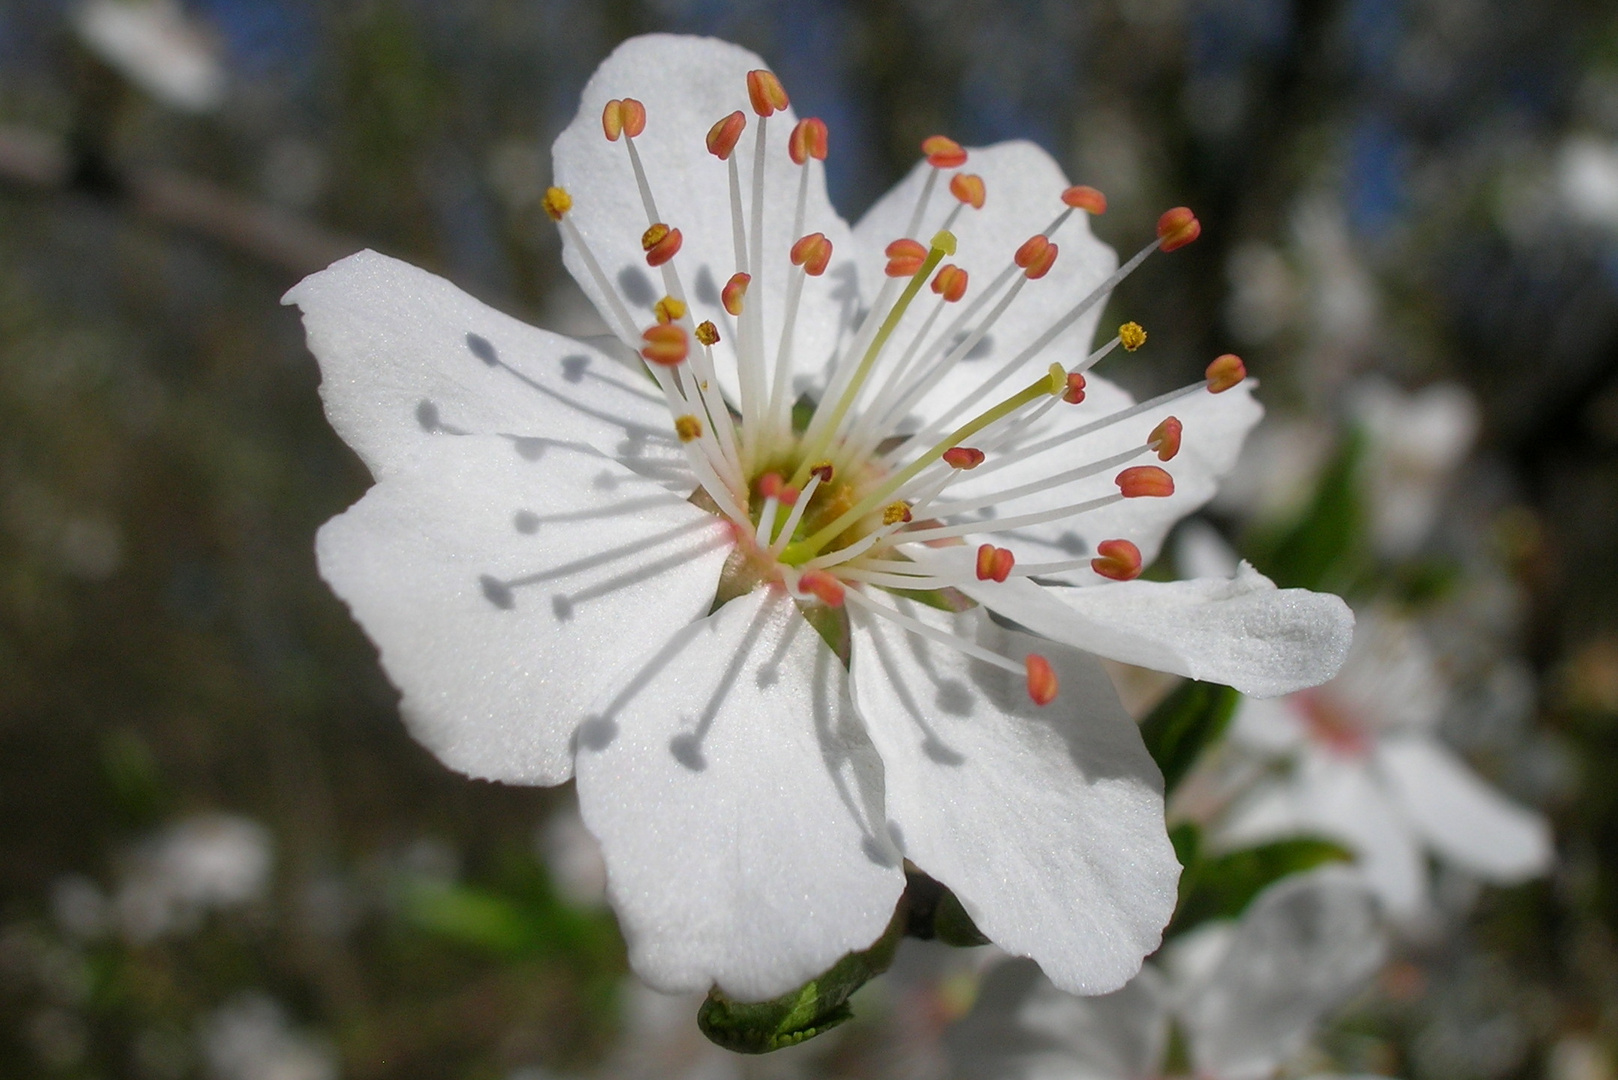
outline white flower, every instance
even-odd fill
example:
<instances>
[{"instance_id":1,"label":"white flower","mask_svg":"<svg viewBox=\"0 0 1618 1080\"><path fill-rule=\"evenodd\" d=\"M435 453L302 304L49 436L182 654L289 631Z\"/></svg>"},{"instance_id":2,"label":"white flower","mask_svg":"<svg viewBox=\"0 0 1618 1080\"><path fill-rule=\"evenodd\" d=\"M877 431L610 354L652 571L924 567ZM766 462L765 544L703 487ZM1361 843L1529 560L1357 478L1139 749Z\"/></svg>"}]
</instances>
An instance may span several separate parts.
<instances>
[{"instance_id":1,"label":"white flower","mask_svg":"<svg viewBox=\"0 0 1618 1080\"><path fill-rule=\"evenodd\" d=\"M757 56L713 40L656 36L627 41L598 70L554 150L557 187L545 199L563 232L566 264L618 337L600 348L533 329L488 309L434 276L370 252L348 258L291 290L322 368L327 415L379 481L359 504L320 530L320 569L378 645L412 731L454 769L505 782L557 784L576 774L583 819L604 846L610 890L638 974L664 991L720 988L743 1000L782 994L880 936L904 887L904 858L950 886L985 933L1077 992L1114 990L1133 974L1173 909L1178 868L1164 832L1159 775L1091 652L1277 694L1328 678L1345 652L1351 616L1336 598L1276 589L1255 574L1234 583L1108 581L1136 574L1176 518L1207 499L1259 412L1233 358L1216 362L1214 377L1142 406L1091 374L1082 406L1059 399L1100 354L1087 349L1116 262L1073 204L1099 209L1099 193L1069 187L1050 157L1024 142L965 152L946 139L852 231L829 206L822 181L823 124L796 121ZM1055 639L1048 641L886 591L937 594L948 585ZM1173 212L1162 229L1170 247L1197 230L1190 212ZM820 403L804 431L789 422L802 392ZM1072 582L1046 589L1029 574Z\"/></svg>"},{"instance_id":2,"label":"white flower","mask_svg":"<svg viewBox=\"0 0 1618 1080\"><path fill-rule=\"evenodd\" d=\"M145 941L173 931L193 927L207 911L252 903L263 896L269 882L272 862L272 845L268 831L256 821L237 815L210 813L188 817L172 824L132 852L113 901L123 933L135 941Z\"/></svg>"},{"instance_id":3,"label":"white flower","mask_svg":"<svg viewBox=\"0 0 1618 1080\"><path fill-rule=\"evenodd\" d=\"M85 46L161 103L184 112L203 113L215 111L224 101L227 80L219 59L217 45L189 21L176 0L88 0L74 13L73 24Z\"/></svg>"},{"instance_id":4,"label":"white flower","mask_svg":"<svg viewBox=\"0 0 1618 1080\"><path fill-rule=\"evenodd\" d=\"M1258 752L1291 762L1290 773L1263 782L1236 808L1222 829L1223 843L1253 841L1305 831L1340 840L1356 854L1359 866L1392 915L1405 920L1422 913L1428 900L1427 850L1481 879L1502 884L1516 883L1546 872L1554 853L1544 817L1511 803L1490 788L1438 739L1434 729L1449 701L1424 640L1412 626L1384 614L1362 614L1351 653L1339 676L1330 683L1276 700L1247 700L1239 708L1232 727L1233 742Z\"/></svg>"},{"instance_id":5,"label":"white flower","mask_svg":"<svg viewBox=\"0 0 1618 1080\"><path fill-rule=\"evenodd\" d=\"M1265 1080L1304 1046L1319 1021L1361 987L1381 963L1384 943L1372 898L1353 877L1329 869L1285 879L1258 895L1238 922L1203 927L1168 948L1162 965L1149 965L1125 988L1102 997L1078 998L1060 992L1024 961L1008 961L988 974L974 1010L947 1037L956 1080L1133 1080L1164 1076L1171 1023L1178 1023L1194 1075L1201 1080Z\"/></svg>"},{"instance_id":6,"label":"white flower","mask_svg":"<svg viewBox=\"0 0 1618 1080\"><path fill-rule=\"evenodd\" d=\"M210 1076L218 1080L336 1080L339 1074L335 1055L325 1041L293 1030L281 1005L262 993L245 993L209 1015L203 1022L199 1035Z\"/></svg>"},{"instance_id":7,"label":"white flower","mask_svg":"<svg viewBox=\"0 0 1618 1080\"><path fill-rule=\"evenodd\" d=\"M1349 395L1350 410L1367 435L1362 484L1371 512L1371 535L1380 554L1395 559L1410 557L1427 538L1438 515L1445 486L1473 445L1480 419L1477 405L1465 388L1455 384L1435 384L1415 393L1406 393L1382 378L1362 378Z\"/></svg>"}]
</instances>

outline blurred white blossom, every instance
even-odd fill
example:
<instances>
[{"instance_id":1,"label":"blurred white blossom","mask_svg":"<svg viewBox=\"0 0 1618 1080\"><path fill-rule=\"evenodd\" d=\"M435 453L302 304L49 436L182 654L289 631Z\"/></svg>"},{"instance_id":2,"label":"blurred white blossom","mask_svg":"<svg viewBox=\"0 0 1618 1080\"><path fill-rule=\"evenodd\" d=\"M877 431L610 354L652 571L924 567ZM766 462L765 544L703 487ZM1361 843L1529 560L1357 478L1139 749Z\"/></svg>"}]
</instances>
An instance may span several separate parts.
<instances>
[{"instance_id":1,"label":"blurred white blossom","mask_svg":"<svg viewBox=\"0 0 1618 1080\"><path fill-rule=\"evenodd\" d=\"M269 882L272 860L271 840L267 829L252 820L234 815L209 813L182 819L130 852L112 901L119 927L127 938L138 943L193 926L209 910L246 904L262 898Z\"/></svg>"},{"instance_id":2,"label":"blurred white blossom","mask_svg":"<svg viewBox=\"0 0 1618 1080\"><path fill-rule=\"evenodd\" d=\"M214 41L187 17L177 0L89 0L74 12L73 27L86 47L162 104L184 112L205 113L214 111L223 103L227 79Z\"/></svg>"},{"instance_id":3,"label":"blurred white blossom","mask_svg":"<svg viewBox=\"0 0 1618 1080\"><path fill-rule=\"evenodd\" d=\"M339 1072L334 1052L321 1039L293 1030L282 1006L263 994L253 993L241 996L212 1013L203 1021L200 1033L201 1048L212 1080L336 1080Z\"/></svg>"},{"instance_id":4,"label":"blurred white blossom","mask_svg":"<svg viewBox=\"0 0 1618 1080\"><path fill-rule=\"evenodd\" d=\"M1480 420L1478 407L1470 394L1457 384L1437 384L1409 394L1382 378L1366 378L1357 383L1348 396L1351 414L1367 436L1362 470L1363 486L1370 510L1372 539L1379 553L1395 559L1411 556L1431 532L1447 482L1473 446Z\"/></svg>"}]
</instances>

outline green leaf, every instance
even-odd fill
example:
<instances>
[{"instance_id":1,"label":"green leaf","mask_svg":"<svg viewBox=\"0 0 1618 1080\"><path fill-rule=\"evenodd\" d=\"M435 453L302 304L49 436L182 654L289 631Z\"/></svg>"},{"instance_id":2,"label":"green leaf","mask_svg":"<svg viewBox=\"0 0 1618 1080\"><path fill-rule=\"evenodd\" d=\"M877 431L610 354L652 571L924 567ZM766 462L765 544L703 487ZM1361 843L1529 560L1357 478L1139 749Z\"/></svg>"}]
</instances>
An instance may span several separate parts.
<instances>
[{"instance_id":1,"label":"green leaf","mask_svg":"<svg viewBox=\"0 0 1618 1080\"><path fill-rule=\"evenodd\" d=\"M738 1002L714 988L698 1011L698 1026L713 1043L737 1053L762 1054L800 1043L850 1019L853 1014L847 1002L850 996L864 984L887 969L908 923L907 905L901 901L884 935L867 950L850 953L825 973L796 990L775 999L758 1003Z\"/></svg>"},{"instance_id":2,"label":"green leaf","mask_svg":"<svg viewBox=\"0 0 1618 1080\"><path fill-rule=\"evenodd\" d=\"M1146 717L1140 728L1144 742L1163 774L1166 795L1172 792L1195 763L1205 748L1218 740L1227 726L1239 697L1236 691L1228 687L1210 683L1187 681L1179 686Z\"/></svg>"},{"instance_id":3,"label":"green leaf","mask_svg":"<svg viewBox=\"0 0 1618 1080\"><path fill-rule=\"evenodd\" d=\"M1259 892L1280 879L1331 862L1352 860L1352 855L1338 844L1317 837L1294 837L1232 852L1205 860L1195 857L1195 842L1190 845L1192 857L1181 877L1177 911L1164 936L1173 937L1211 919L1238 917Z\"/></svg>"},{"instance_id":4,"label":"green leaf","mask_svg":"<svg viewBox=\"0 0 1618 1080\"><path fill-rule=\"evenodd\" d=\"M1254 566L1281 586L1341 592L1355 584L1364 574L1368 555L1365 542L1366 515L1359 487L1359 467L1363 456L1364 436L1355 432L1347 437L1321 476L1313 496L1299 517L1289 524L1249 538L1245 552Z\"/></svg>"},{"instance_id":5,"label":"green leaf","mask_svg":"<svg viewBox=\"0 0 1618 1080\"><path fill-rule=\"evenodd\" d=\"M510 956L533 951L539 944L536 923L521 906L503 896L473 887L434 882L415 882L406 887L403 896L405 910L410 922L421 929L471 946Z\"/></svg>"}]
</instances>

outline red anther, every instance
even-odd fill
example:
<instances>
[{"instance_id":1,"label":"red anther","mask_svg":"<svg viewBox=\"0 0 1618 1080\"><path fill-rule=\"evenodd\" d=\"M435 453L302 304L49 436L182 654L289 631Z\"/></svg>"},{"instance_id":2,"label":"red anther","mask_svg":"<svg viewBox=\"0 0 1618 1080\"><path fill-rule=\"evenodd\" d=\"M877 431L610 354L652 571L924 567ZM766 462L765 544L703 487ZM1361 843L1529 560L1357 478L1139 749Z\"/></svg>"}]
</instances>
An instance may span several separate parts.
<instances>
[{"instance_id":1,"label":"red anther","mask_svg":"<svg viewBox=\"0 0 1618 1080\"><path fill-rule=\"evenodd\" d=\"M943 451L942 460L951 467L956 469L967 470L974 469L985 460L985 453L977 448L957 446Z\"/></svg>"},{"instance_id":2,"label":"red anther","mask_svg":"<svg viewBox=\"0 0 1618 1080\"><path fill-rule=\"evenodd\" d=\"M746 126L745 114L738 110L718 121L711 127L706 137L706 144L709 151L721 160L728 160Z\"/></svg>"},{"instance_id":3,"label":"red anther","mask_svg":"<svg viewBox=\"0 0 1618 1080\"><path fill-rule=\"evenodd\" d=\"M968 286L969 277L967 271L953 264L946 264L939 269L931 284L932 291L950 303L958 302L963 296Z\"/></svg>"},{"instance_id":4,"label":"red anther","mask_svg":"<svg viewBox=\"0 0 1618 1080\"><path fill-rule=\"evenodd\" d=\"M1166 497L1174 494L1174 483L1169 473L1158 466L1134 466L1124 470L1114 479L1124 498L1147 497Z\"/></svg>"},{"instance_id":5,"label":"red anther","mask_svg":"<svg viewBox=\"0 0 1618 1080\"><path fill-rule=\"evenodd\" d=\"M949 189L952 195L963 204L969 205L974 209L982 209L986 198L986 188L982 177L974 174L957 173L950 180Z\"/></svg>"},{"instance_id":6,"label":"red anther","mask_svg":"<svg viewBox=\"0 0 1618 1080\"><path fill-rule=\"evenodd\" d=\"M801 574L798 580L799 591L811 594L828 606L837 607L843 606L845 589L843 583L832 574L824 570L812 569Z\"/></svg>"},{"instance_id":7,"label":"red anther","mask_svg":"<svg viewBox=\"0 0 1618 1080\"><path fill-rule=\"evenodd\" d=\"M976 575L979 580L991 580L1002 583L1007 580L1015 562L1014 554L1010 550L985 543L978 548L976 559Z\"/></svg>"},{"instance_id":8,"label":"red anther","mask_svg":"<svg viewBox=\"0 0 1618 1080\"><path fill-rule=\"evenodd\" d=\"M622 104L621 99L611 99L604 106L602 116L602 124L605 136L610 141L617 141L623 129Z\"/></svg>"},{"instance_id":9,"label":"red anther","mask_svg":"<svg viewBox=\"0 0 1618 1080\"><path fill-rule=\"evenodd\" d=\"M1160 460L1166 462L1176 456L1180 449L1182 438L1182 423L1175 417L1171 416L1166 418L1154 428L1147 440L1148 447L1155 451Z\"/></svg>"},{"instance_id":10,"label":"red anther","mask_svg":"<svg viewBox=\"0 0 1618 1080\"><path fill-rule=\"evenodd\" d=\"M929 164L936 168L942 169L957 168L967 161L967 153L955 140L943 135L934 135L922 140L921 149Z\"/></svg>"},{"instance_id":11,"label":"red anther","mask_svg":"<svg viewBox=\"0 0 1618 1080\"><path fill-rule=\"evenodd\" d=\"M640 353L647 361L665 366L675 366L686 360L689 350L689 341L685 329L677 323L656 324L642 332L647 343Z\"/></svg>"},{"instance_id":12,"label":"red anther","mask_svg":"<svg viewBox=\"0 0 1618 1080\"><path fill-rule=\"evenodd\" d=\"M834 465L829 461L822 461L812 466L810 470L810 475L817 476L822 484L830 482L834 474Z\"/></svg>"},{"instance_id":13,"label":"red anther","mask_svg":"<svg viewBox=\"0 0 1618 1080\"><path fill-rule=\"evenodd\" d=\"M1025 659L1028 694L1036 705L1044 706L1050 704L1058 694L1058 678L1047 660L1038 654L1029 653Z\"/></svg>"},{"instance_id":14,"label":"red anther","mask_svg":"<svg viewBox=\"0 0 1618 1080\"><path fill-rule=\"evenodd\" d=\"M1240 357L1234 354L1223 354L1210 363L1205 371L1209 392L1220 393L1233 387L1245 379L1247 373L1243 362Z\"/></svg>"},{"instance_id":15,"label":"red anther","mask_svg":"<svg viewBox=\"0 0 1618 1080\"><path fill-rule=\"evenodd\" d=\"M1097 574L1116 581L1129 581L1139 576L1142 570L1142 556L1137 546L1128 540L1120 539L1103 540L1097 545L1098 557L1091 560L1092 569Z\"/></svg>"},{"instance_id":16,"label":"red anther","mask_svg":"<svg viewBox=\"0 0 1618 1080\"><path fill-rule=\"evenodd\" d=\"M749 274L738 272L731 277L721 291L722 304L728 314L738 317L742 314L743 300L749 286L751 278Z\"/></svg>"},{"instance_id":17,"label":"red anther","mask_svg":"<svg viewBox=\"0 0 1618 1080\"><path fill-rule=\"evenodd\" d=\"M1063 192L1061 198L1064 204L1070 207L1083 210L1095 217L1105 213L1107 206L1106 196L1100 190L1084 185L1076 185L1068 188Z\"/></svg>"},{"instance_id":18,"label":"red anther","mask_svg":"<svg viewBox=\"0 0 1618 1080\"><path fill-rule=\"evenodd\" d=\"M774 497L779 499L782 489L786 486L784 477L779 472L769 472L758 478L757 485L758 491L761 497L766 499Z\"/></svg>"},{"instance_id":19,"label":"red anther","mask_svg":"<svg viewBox=\"0 0 1618 1080\"><path fill-rule=\"evenodd\" d=\"M1086 381L1084 375L1078 372L1068 372L1066 378L1066 388L1062 394L1062 399L1071 404L1078 404L1084 401L1086 393Z\"/></svg>"},{"instance_id":20,"label":"red anther","mask_svg":"<svg viewBox=\"0 0 1618 1080\"><path fill-rule=\"evenodd\" d=\"M824 273L832 256L833 246L830 240L822 233L817 232L806 235L794 243L788 254L793 265L802 266L808 276L818 276Z\"/></svg>"},{"instance_id":21,"label":"red anther","mask_svg":"<svg viewBox=\"0 0 1618 1080\"><path fill-rule=\"evenodd\" d=\"M768 70L759 69L748 72L746 79L748 93L753 110L761 117L767 117L789 106L789 99L782 85L776 76Z\"/></svg>"},{"instance_id":22,"label":"red anther","mask_svg":"<svg viewBox=\"0 0 1618 1080\"><path fill-rule=\"evenodd\" d=\"M648 265L655 268L663 265L673 258L680 250L683 240L679 229L670 227L662 223L656 223L643 232L642 243Z\"/></svg>"},{"instance_id":23,"label":"red anther","mask_svg":"<svg viewBox=\"0 0 1618 1080\"><path fill-rule=\"evenodd\" d=\"M1037 279L1049 272L1058 254L1058 247L1042 234L1035 234L1022 244L1017 250L1014 256L1014 263L1023 270L1029 279Z\"/></svg>"},{"instance_id":24,"label":"red anther","mask_svg":"<svg viewBox=\"0 0 1618 1080\"><path fill-rule=\"evenodd\" d=\"M798 122L789 136L788 144L789 154L794 163L801 165L809 158L825 161L828 153L828 131L825 122L818 118L808 118Z\"/></svg>"},{"instance_id":25,"label":"red anther","mask_svg":"<svg viewBox=\"0 0 1618 1080\"><path fill-rule=\"evenodd\" d=\"M1177 207L1169 210L1160 216L1157 226L1157 236L1161 242L1160 249L1165 252L1172 251L1184 246L1197 239L1201 230L1200 223L1193 212L1187 207Z\"/></svg>"},{"instance_id":26,"label":"red anther","mask_svg":"<svg viewBox=\"0 0 1618 1080\"><path fill-rule=\"evenodd\" d=\"M885 253L889 260L885 270L886 275L892 277L910 277L915 275L924 263L928 254L928 249L914 239L898 239L886 246Z\"/></svg>"}]
</instances>

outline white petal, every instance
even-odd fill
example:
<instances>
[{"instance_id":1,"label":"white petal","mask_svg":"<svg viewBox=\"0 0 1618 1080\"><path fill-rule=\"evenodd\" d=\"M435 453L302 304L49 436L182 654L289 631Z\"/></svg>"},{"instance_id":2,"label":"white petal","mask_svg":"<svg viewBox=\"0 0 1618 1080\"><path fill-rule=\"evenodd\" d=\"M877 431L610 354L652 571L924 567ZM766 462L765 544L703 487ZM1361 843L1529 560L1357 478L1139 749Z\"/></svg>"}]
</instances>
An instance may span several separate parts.
<instances>
[{"instance_id":1,"label":"white petal","mask_svg":"<svg viewBox=\"0 0 1618 1080\"><path fill-rule=\"evenodd\" d=\"M1160 1068L1169 1030L1161 977L1149 966L1123 988L1106 995L1080 998L1057 990L1030 960L1011 958L987 973L971 1013L944 1035L955 1080L1129 1080L1155 1075Z\"/></svg>"},{"instance_id":2,"label":"white petal","mask_svg":"<svg viewBox=\"0 0 1618 1080\"><path fill-rule=\"evenodd\" d=\"M1355 866L1392 916L1405 920L1422 912L1427 900L1427 867L1417 838L1367 762L1310 751L1300 756L1292 776L1263 785L1233 810L1220 829L1219 844L1224 849L1304 834L1314 834L1338 841L1355 854Z\"/></svg>"},{"instance_id":3,"label":"white petal","mask_svg":"<svg viewBox=\"0 0 1618 1080\"><path fill-rule=\"evenodd\" d=\"M779 590L762 589L726 604L719 612L681 632L658 657L641 659L645 669L580 732L577 768L581 807L586 823L602 842L609 870L609 894L620 918L636 973L666 991L706 989L713 982L738 999L756 1000L778 995L817 976L847 952L867 947L882 933L904 886L903 875L882 818L882 768L849 706L844 669L827 646Z\"/></svg>"},{"instance_id":4,"label":"white petal","mask_svg":"<svg viewBox=\"0 0 1618 1080\"><path fill-rule=\"evenodd\" d=\"M433 274L372 251L362 251L302 280L282 300L302 309L309 347L321 364L321 394L330 423L379 479L405 466L416 454L455 433L498 434L584 444L651 475L684 474L683 459L666 405L649 382L584 344L531 327L492 309Z\"/></svg>"},{"instance_id":5,"label":"white petal","mask_svg":"<svg viewBox=\"0 0 1618 1080\"><path fill-rule=\"evenodd\" d=\"M1099 664L1083 654L998 627L978 612L956 615L898 600L906 613L1018 661L1032 649L1046 655L1062 684L1057 701L1041 709L1029 700L1024 679L925 640L852 606L853 648L851 669L855 703L885 764L888 816L896 825L905 857L954 890L981 930L1008 952L1033 957L1058 987L1082 993L1110 992L1133 976L1172 912L1179 869L1164 829L1160 776Z\"/></svg>"},{"instance_id":6,"label":"white petal","mask_svg":"<svg viewBox=\"0 0 1618 1080\"><path fill-rule=\"evenodd\" d=\"M570 216L637 324L635 334L654 322L652 306L668 292L660 272L647 267L640 239L649 224L623 140L607 142L600 121L606 101L630 97L642 101L647 110L646 130L635 139L657 207L665 223L682 231L682 248L671 264L678 269L695 322L712 319L722 335L714 353L723 385L734 395L734 323L720 305L719 291L738 269L734 250L728 166L706 150L705 137L713 123L740 108L749 122L734 152L742 179L744 218L751 226L753 165L759 119L750 109L745 74L769 65L743 48L713 39L656 34L626 40L597 69L581 95L579 113L552 146L556 181L574 198ZM793 234L801 168L791 162L786 145L797 116L790 108L768 118L762 274L755 272L745 302L763 305L767 354L773 359L781 337L788 275L800 272L789 263L789 248L801 235L822 231L834 245L832 264L822 276L806 279L797 326L793 359L801 380L817 377L859 304L853 235L826 196L823 166L812 164L802 233ZM564 264L610 325L619 325L604 294L571 241L564 242Z\"/></svg>"},{"instance_id":7,"label":"white petal","mask_svg":"<svg viewBox=\"0 0 1618 1080\"><path fill-rule=\"evenodd\" d=\"M1448 706L1448 689L1439 674L1430 646L1414 623L1376 608L1360 612L1353 645L1339 675L1327 689L1337 706L1363 722L1372 731L1430 731Z\"/></svg>"},{"instance_id":8,"label":"white petal","mask_svg":"<svg viewBox=\"0 0 1618 1080\"><path fill-rule=\"evenodd\" d=\"M1238 744L1267 754L1278 755L1301 750L1307 741L1304 725L1290 698L1262 699L1244 695L1239 703L1232 718L1229 737Z\"/></svg>"},{"instance_id":9,"label":"white petal","mask_svg":"<svg viewBox=\"0 0 1618 1080\"><path fill-rule=\"evenodd\" d=\"M960 172L983 176L987 195L982 210L962 209L951 229L957 239L957 252L945 260L968 270L971 284L964 300L945 309L932 332L934 338L1011 263L1014 252L1026 239L1044 230L1064 207L1059 197L1069 182L1051 156L1030 141L1012 141L972 150ZM1087 215L1076 211L1053 237L1060 251L1053 269L1042 279L1028 282L978 346L946 375L910 415L918 419L933 419L963 399L1029 345L1118 267L1114 250L1091 234ZM885 246L904 235L931 168L924 159L864 215L855 229L860 249L860 281L867 305L873 302L884 279ZM995 401L1022 387L1055 360L1071 367L1089 351L1104 300L1093 307L1002 385ZM925 245L959 203L947 190L948 174L938 177L925 216L914 237ZM923 291L897 328L888 350L896 356L903 352L937 301L930 291ZM998 296L962 329L970 332L988 313Z\"/></svg>"},{"instance_id":10,"label":"white petal","mask_svg":"<svg viewBox=\"0 0 1618 1080\"><path fill-rule=\"evenodd\" d=\"M1163 583L1139 580L1081 587L1041 586L1022 578L1001 583L969 581L961 590L1033 631L1110 659L1230 686L1255 696L1272 696L1323 683L1341 667L1352 637L1353 614L1338 596L1299 589L1278 590L1270 580L1244 563L1236 578Z\"/></svg>"},{"instance_id":11,"label":"white petal","mask_svg":"<svg viewBox=\"0 0 1618 1080\"><path fill-rule=\"evenodd\" d=\"M627 680L637 654L654 648L711 606L728 541L716 519L611 460L567 446L489 436L443 436L417 451L410 470L385 477L353 507L321 528L316 546L321 573L379 647L383 666L403 694L401 709L413 734L450 766L475 777L521 783L558 784L571 772L569 739L595 697Z\"/></svg>"},{"instance_id":12,"label":"white petal","mask_svg":"<svg viewBox=\"0 0 1618 1080\"><path fill-rule=\"evenodd\" d=\"M1553 849L1549 827L1543 816L1519 806L1497 793L1445 748L1430 738L1412 735L1382 740L1378 748L1377 763L1412 826L1438 854L1482 878L1499 883L1515 883L1546 873L1552 861Z\"/></svg>"},{"instance_id":13,"label":"white petal","mask_svg":"<svg viewBox=\"0 0 1618 1080\"><path fill-rule=\"evenodd\" d=\"M1385 945L1373 897L1352 874L1327 870L1283 879L1257 897L1238 923L1229 949L1201 986L1185 994L1180 1011L1187 1029L1193 1060L1200 1072L1227 1080L1262 1080L1305 1042L1320 1019L1354 993L1380 967Z\"/></svg>"},{"instance_id":14,"label":"white petal","mask_svg":"<svg viewBox=\"0 0 1618 1080\"><path fill-rule=\"evenodd\" d=\"M1001 518L1077 504L1119 493L1114 479L1126 466L1155 465L1165 469L1174 479L1175 493L1164 498L1136 497L1049 523L992 534L993 543L1010 548L1021 562L1064 560L1093 553L1101 539L1127 539L1137 545L1148 565L1155 557L1171 526L1212 499L1220 478L1231 470L1248 432L1262 416L1262 408L1252 396L1252 379L1217 395L1200 389L1074 440L1018 459L1004 467L986 467L1062 432L1076 430L1133 404L1125 392L1098 377L1091 379L1085 401L1076 406L1059 403L1035 423L1019 426L1015 441L989 457L986 465L964 475L946 491L945 500L982 499L1022 485L1044 481L1065 471L1144 447L1150 434L1168 415L1180 419L1184 430L1181 451L1166 464L1149 451L1089 476L996 504L993 516ZM1072 580L1088 582L1100 580L1087 569L1073 573ZM984 536L989 539L994 523L985 522Z\"/></svg>"}]
</instances>

